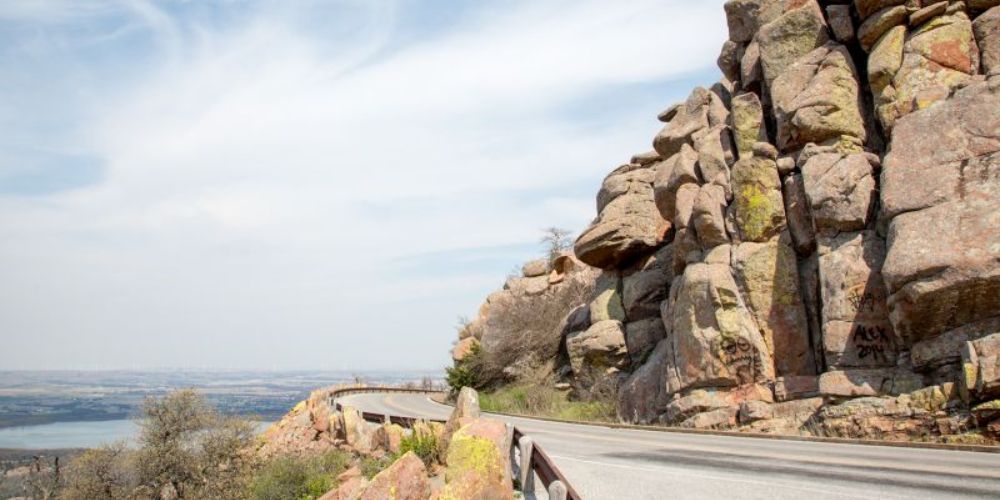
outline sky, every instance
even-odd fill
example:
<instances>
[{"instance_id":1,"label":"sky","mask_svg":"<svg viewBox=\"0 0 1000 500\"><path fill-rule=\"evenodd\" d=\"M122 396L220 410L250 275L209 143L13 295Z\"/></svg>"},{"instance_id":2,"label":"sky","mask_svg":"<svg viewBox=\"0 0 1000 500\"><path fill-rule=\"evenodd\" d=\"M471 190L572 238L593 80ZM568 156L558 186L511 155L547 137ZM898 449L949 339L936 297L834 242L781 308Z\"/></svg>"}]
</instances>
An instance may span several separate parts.
<instances>
[{"instance_id":1,"label":"sky","mask_svg":"<svg viewBox=\"0 0 1000 500\"><path fill-rule=\"evenodd\" d=\"M541 255L542 227L557 226L579 233L594 218L596 193L604 176L635 153L650 150L660 111L720 77L715 61L727 30L721 0L530 0L382 0L280 1L6 0L0 3L0 369L437 369L449 364L457 316L472 316L488 293L522 262Z\"/></svg>"}]
</instances>

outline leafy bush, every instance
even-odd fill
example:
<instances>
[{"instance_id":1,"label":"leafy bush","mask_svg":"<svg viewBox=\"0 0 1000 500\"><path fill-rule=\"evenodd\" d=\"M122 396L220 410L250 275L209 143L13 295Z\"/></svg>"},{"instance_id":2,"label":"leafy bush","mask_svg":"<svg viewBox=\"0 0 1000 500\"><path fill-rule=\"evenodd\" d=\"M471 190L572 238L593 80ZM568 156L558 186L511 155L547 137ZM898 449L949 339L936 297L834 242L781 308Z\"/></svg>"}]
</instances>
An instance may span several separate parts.
<instances>
[{"instance_id":1,"label":"leafy bush","mask_svg":"<svg viewBox=\"0 0 1000 500\"><path fill-rule=\"evenodd\" d=\"M319 456L309 457L283 456L270 460L257 471L250 486L250 498L257 500L310 500L320 497L335 487L335 477L343 472L350 466L351 456L345 452L335 450Z\"/></svg>"},{"instance_id":2,"label":"leafy bush","mask_svg":"<svg viewBox=\"0 0 1000 500\"><path fill-rule=\"evenodd\" d=\"M400 455L406 454L407 452L412 451L429 467L434 463L440 463L440 457L437 439L434 434L418 433L412 433L411 435L402 437L400 448Z\"/></svg>"},{"instance_id":3,"label":"leafy bush","mask_svg":"<svg viewBox=\"0 0 1000 500\"><path fill-rule=\"evenodd\" d=\"M137 449L129 449L120 444L90 450L72 461L67 469L64 499L100 499L151 498L165 495L180 498L246 498L251 475L256 463L253 455L246 452L254 440L255 430L253 423L243 419L221 416L194 390L178 390L170 393L161 398L148 398L143 405ZM33 497L47 496L33 493Z\"/></svg>"},{"instance_id":4,"label":"leafy bush","mask_svg":"<svg viewBox=\"0 0 1000 500\"><path fill-rule=\"evenodd\" d=\"M470 352L465 358L458 362L452 367L446 368L446 381L450 387L453 393L457 394L463 387L470 387L476 389L482 389L484 382L481 376L482 365L484 360L483 351L479 344L474 344L471 349Z\"/></svg>"},{"instance_id":5,"label":"leafy bush","mask_svg":"<svg viewBox=\"0 0 1000 500\"><path fill-rule=\"evenodd\" d=\"M62 493L62 498L68 500L88 500L96 498L117 499L130 497L137 484L137 477L132 457L124 443L118 443L88 450L71 462L67 471L67 486Z\"/></svg>"},{"instance_id":6,"label":"leafy bush","mask_svg":"<svg viewBox=\"0 0 1000 500\"><path fill-rule=\"evenodd\" d=\"M380 472L388 467L394 462L396 457L392 456L385 456L378 458L366 455L361 457L358 466L364 477L370 479Z\"/></svg>"}]
</instances>

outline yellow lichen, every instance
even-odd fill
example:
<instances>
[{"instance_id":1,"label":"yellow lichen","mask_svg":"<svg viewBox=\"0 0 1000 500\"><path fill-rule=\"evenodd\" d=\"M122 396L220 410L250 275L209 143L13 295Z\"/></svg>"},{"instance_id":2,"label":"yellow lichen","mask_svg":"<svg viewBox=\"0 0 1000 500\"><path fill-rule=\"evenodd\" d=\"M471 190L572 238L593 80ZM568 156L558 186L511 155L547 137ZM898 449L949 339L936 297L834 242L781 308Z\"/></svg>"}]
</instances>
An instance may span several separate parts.
<instances>
[{"instance_id":1,"label":"yellow lichen","mask_svg":"<svg viewBox=\"0 0 1000 500\"><path fill-rule=\"evenodd\" d=\"M447 457L448 468L446 472L446 481L452 481L469 471L483 477L495 476L502 481L503 471L500 465L502 463L499 451L491 440L480 437L466 435L460 431L453 437L449 447Z\"/></svg>"}]
</instances>

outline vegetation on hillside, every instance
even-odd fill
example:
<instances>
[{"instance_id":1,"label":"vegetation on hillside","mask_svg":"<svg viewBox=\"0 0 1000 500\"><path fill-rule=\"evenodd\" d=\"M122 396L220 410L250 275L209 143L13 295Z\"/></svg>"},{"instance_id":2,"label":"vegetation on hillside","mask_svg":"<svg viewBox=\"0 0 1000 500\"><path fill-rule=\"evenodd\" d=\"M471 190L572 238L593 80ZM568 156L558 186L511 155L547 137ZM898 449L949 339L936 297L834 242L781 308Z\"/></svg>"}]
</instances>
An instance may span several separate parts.
<instances>
[{"instance_id":1,"label":"vegetation on hillside","mask_svg":"<svg viewBox=\"0 0 1000 500\"><path fill-rule=\"evenodd\" d=\"M190 499L305 500L318 498L337 486L337 476L356 465L366 477L372 477L393 462L397 455L374 458L357 456L347 451L335 450L311 456L285 455L262 461L255 452L257 445L254 423L248 420L221 415L193 390L179 390L159 398L148 398L143 406L136 446L117 443L85 451L61 468L59 462L37 463L23 482L23 495L31 499L108 500L142 500L156 498ZM406 446L429 460L438 460L427 450L429 443L418 440L406 442Z\"/></svg>"}]
</instances>

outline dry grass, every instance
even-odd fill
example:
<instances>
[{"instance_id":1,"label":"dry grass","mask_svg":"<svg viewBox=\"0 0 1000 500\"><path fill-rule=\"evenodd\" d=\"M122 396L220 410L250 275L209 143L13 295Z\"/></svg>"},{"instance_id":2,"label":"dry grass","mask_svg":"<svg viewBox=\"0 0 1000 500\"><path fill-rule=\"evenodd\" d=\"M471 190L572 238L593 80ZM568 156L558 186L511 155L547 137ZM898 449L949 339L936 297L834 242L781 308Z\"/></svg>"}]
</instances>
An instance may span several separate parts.
<instances>
[{"instance_id":1,"label":"dry grass","mask_svg":"<svg viewBox=\"0 0 1000 500\"><path fill-rule=\"evenodd\" d=\"M593 292L593 280L577 275L567 277L565 282L551 287L544 295L536 297L522 296L511 296L509 302L500 307L493 307L487 321L489 336L484 342L483 354L475 368L484 386L493 387L510 382L549 360L557 360L565 354L561 352L564 335L562 322L573 309L587 302Z\"/></svg>"}]
</instances>

